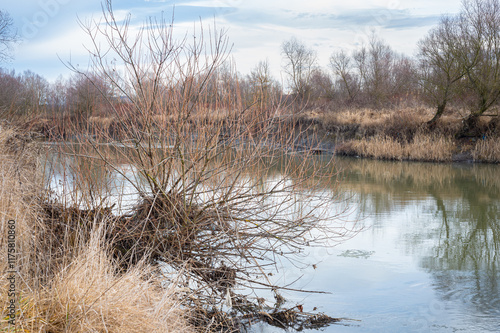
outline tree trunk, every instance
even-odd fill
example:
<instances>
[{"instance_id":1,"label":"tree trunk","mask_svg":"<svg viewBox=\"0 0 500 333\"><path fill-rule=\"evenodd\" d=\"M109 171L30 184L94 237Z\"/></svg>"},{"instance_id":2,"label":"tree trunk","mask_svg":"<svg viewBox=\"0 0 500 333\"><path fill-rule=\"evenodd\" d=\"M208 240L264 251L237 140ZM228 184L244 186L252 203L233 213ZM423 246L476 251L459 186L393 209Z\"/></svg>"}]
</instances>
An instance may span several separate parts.
<instances>
[{"instance_id":1,"label":"tree trunk","mask_svg":"<svg viewBox=\"0 0 500 333\"><path fill-rule=\"evenodd\" d=\"M470 137L477 137L481 135L481 130L479 127L480 114L476 113L471 113L467 118L463 120L463 124L462 128L458 134L457 133L457 138Z\"/></svg>"},{"instance_id":2,"label":"tree trunk","mask_svg":"<svg viewBox=\"0 0 500 333\"><path fill-rule=\"evenodd\" d=\"M431 120L427 122L427 125L430 127L434 127L444 112L446 107L446 101L437 106L437 108L436 112L434 116Z\"/></svg>"}]
</instances>

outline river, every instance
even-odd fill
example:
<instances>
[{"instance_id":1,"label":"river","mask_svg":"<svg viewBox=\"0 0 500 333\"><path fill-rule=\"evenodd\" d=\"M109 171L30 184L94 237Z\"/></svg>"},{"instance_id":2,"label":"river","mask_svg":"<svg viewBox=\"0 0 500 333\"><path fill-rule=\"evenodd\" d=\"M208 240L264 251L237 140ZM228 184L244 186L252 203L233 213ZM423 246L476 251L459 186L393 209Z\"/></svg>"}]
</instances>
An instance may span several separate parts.
<instances>
[{"instance_id":1,"label":"river","mask_svg":"<svg viewBox=\"0 0 500 333\"><path fill-rule=\"evenodd\" d=\"M340 322L324 328L325 332L500 332L500 166L476 164L443 164L375 161L360 159L336 158L335 167L341 170L339 188L336 179L332 179L331 190L340 193L338 207L332 206L332 216L346 205L350 208L347 219L358 232L352 237L330 248L306 248L305 267L280 267L273 279L283 285L297 281L292 287L325 291L329 294L314 294L283 291L282 295L289 301L284 306L302 305L305 312L321 312L333 317L345 318ZM251 332L285 332L261 323L251 326ZM52 188L59 191L64 175L56 170L50 180ZM125 200L132 204L139 198L130 192L130 198ZM318 159L327 161L332 156L320 155ZM127 173L134 175L132 167Z\"/></svg>"},{"instance_id":2,"label":"river","mask_svg":"<svg viewBox=\"0 0 500 333\"><path fill-rule=\"evenodd\" d=\"M303 276L298 285L303 288L327 291L329 295L315 294L283 293L291 304L304 304L304 311L311 311L313 307L331 316L351 319L326 327L325 332L500 332L500 167L496 165L442 164L379 161L337 158L337 166L343 170L339 189L353 209L351 217L362 230L355 236L330 249L310 249L307 261L317 269L306 268L299 272L283 267L284 282L290 281L298 275ZM276 328L258 325L253 332L284 332Z\"/></svg>"}]
</instances>

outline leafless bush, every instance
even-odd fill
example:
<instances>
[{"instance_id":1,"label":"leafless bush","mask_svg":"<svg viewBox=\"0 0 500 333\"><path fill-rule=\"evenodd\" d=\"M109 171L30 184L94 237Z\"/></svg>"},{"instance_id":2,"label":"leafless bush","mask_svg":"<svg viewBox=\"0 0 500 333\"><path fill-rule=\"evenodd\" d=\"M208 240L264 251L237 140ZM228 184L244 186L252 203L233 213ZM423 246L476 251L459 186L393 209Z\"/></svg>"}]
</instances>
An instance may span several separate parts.
<instances>
[{"instance_id":1,"label":"leafless bush","mask_svg":"<svg viewBox=\"0 0 500 333\"><path fill-rule=\"evenodd\" d=\"M127 104L117 105L108 97L108 104L119 126L118 132L112 137L108 131L95 130L96 138L86 137L74 154L105 165L109 174L118 174L140 197L133 210L116 218L108 228L107 238L123 268L128 269L145 260L155 263L165 263L171 267L187 271L184 286L195 292L196 298L187 298L186 303L204 311L220 311L224 305L240 313L258 310L262 305L245 295L237 294L235 287L266 287L278 295L281 287L268 281L267 270L279 258L295 260L306 244L317 245L341 239L350 231L329 221L326 211L333 198L324 191L315 191L321 184L322 176L332 177L329 166L321 168L310 158L314 151L306 149L298 159L286 154L286 148L293 146L293 124L274 114L259 115L259 108L238 109L238 101L222 103L223 95L213 95L213 91L224 92L230 80L220 79L218 70L227 57L229 49L224 31L199 29L193 41L173 39L173 24L163 19L151 19L133 36L129 17L120 24L114 16L111 1L106 1L102 21L87 22L85 28L93 44L91 51L92 70L80 73L93 83L93 76L106 81ZM86 185L80 194L94 193L83 201L91 209L102 206L106 192L88 191L96 187ZM229 106L220 119L218 105ZM134 174L123 171L122 164L131 165ZM109 54L120 60L112 63L107 60Z\"/></svg>"}]
</instances>

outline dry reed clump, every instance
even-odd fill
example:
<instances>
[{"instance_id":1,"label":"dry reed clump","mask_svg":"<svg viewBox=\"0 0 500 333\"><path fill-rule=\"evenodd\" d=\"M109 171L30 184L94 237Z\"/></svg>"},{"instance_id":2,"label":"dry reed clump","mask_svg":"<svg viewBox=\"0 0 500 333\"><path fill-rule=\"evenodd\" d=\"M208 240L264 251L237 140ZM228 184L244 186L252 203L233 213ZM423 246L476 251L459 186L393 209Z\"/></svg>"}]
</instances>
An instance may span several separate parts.
<instances>
[{"instance_id":1,"label":"dry reed clump","mask_svg":"<svg viewBox=\"0 0 500 333\"><path fill-rule=\"evenodd\" d=\"M350 141L337 147L337 153L350 156L354 155L378 159L393 160L410 160L431 161L440 162L451 161L455 146L451 138L428 136L420 133L415 135L412 141L408 143L403 143L396 139L389 137L375 137L371 139L365 139L357 141Z\"/></svg>"},{"instance_id":2,"label":"dry reed clump","mask_svg":"<svg viewBox=\"0 0 500 333\"><path fill-rule=\"evenodd\" d=\"M96 116L92 116L91 118L90 116L88 121L91 128L98 128L101 130L108 132L115 121L114 117L108 116L99 116L101 117Z\"/></svg>"},{"instance_id":3,"label":"dry reed clump","mask_svg":"<svg viewBox=\"0 0 500 333\"><path fill-rule=\"evenodd\" d=\"M19 328L25 331L50 332L193 332L187 325L183 310L173 301L174 288L166 289L160 287L158 281L151 277L151 269L146 266L138 265L122 275L117 275L115 267L101 245L94 241L64 269L60 270L46 286L32 292L27 291L22 294L17 320Z\"/></svg>"},{"instance_id":4,"label":"dry reed clump","mask_svg":"<svg viewBox=\"0 0 500 333\"><path fill-rule=\"evenodd\" d=\"M431 113L429 109L425 108L404 108L395 110L391 109L374 110L370 109L348 109L335 112L326 112L318 116L318 120L322 125L323 129L334 135L338 140L343 141L353 139L360 139L374 137L389 137L397 140L403 143L412 141L414 135L424 130L424 125Z\"/></svg>"},{"instance_id":5,"label":"dry reed clump","mask_svg":"<svg viewBox=\"0 0 500 333\"><path fill-rule=\"evenodd\" d=\"M455 149L455 145L452 139L448 137L438 136L432 136L421 134L417 134L412 142L406 146L406 154L408 155L408 159L426 161L446 162L452 160L452 156Z\"/></svg>"},{"instance_id":6,"label":"dry reed clump","mask_svg":"<svg viewBox=\"0 0 500 333\"><path fill-rule=\"evenodd\" d=\"M15 130L3 129L0 138L0 247L1 252L7 254L8 242L7 221L14 221L16 229L15 296L8 295L12 273L7 260L0 260L0 306L1 310L0 331L20 330L26 332L184 332L194 331L187 325L186 312L177 303L174 288L164 286L166 280L160 280L151 267L143 263L139 263L125 272L121 272L106 250L103 240L111 222L103 214L55 205L43 201L45 197L40 161L40 146ZM15 303L15 326L8 322L10 313L8 308L11 298Z\"/></svg>"},{"instance_id":7,"label":"dry reed clump","mask_svg":"<svg viewBox=\"0 0 500 333\"><path fill-rule=\"evenodd\" d=\"M496 163L500 163L500 142L499 138L492 137L485 140L479 140L476 144L472 151L473 159L477 161Z\"/></svg>"}]
</instances>

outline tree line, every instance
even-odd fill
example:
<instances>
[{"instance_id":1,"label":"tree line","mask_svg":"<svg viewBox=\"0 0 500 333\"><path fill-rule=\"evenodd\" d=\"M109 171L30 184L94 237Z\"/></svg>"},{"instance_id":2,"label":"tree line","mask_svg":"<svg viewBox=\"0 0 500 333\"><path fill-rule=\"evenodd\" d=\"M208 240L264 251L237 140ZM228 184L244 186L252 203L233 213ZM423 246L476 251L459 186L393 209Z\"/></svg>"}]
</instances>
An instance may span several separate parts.
<instances>
[{"instance_id":1,"label":"tree line","mask_svg":"<svg viewBox=\"0 0 500 333\"><path fill-rule=\"evenodd\" d=\"M243 109L254 107L264 110L270 110L284 100L290 100L302 110L305 106L332 105L336 108L345 107L389 108L404 105L420 105L424 103L435 108L435 115L428 123L434 125L450 106L465 110L464 127L473 128L480 117L497 107L500 96L500 0L463 0L461 11L455 15L445 15L418 43L418 52L412 57L395 52L388 43L372 33L368 43L352 51L340 50L331 54L327 67L319 67L316 51L294 37L281 44L282 70L287 80L283 86L272 76L268 61L260 61L247 76L237 73L234 65L228 62L218 68L208 80L206 98L207 106L225 108L238 107ZM61 109L69 110L76 114L89 115L97 110L97 105L104 99L119 98L104 80L87 75L76 75L66 80L61 79L51 84L38 75L28 71L19 75L12 72L1 71L0 76L0 110L13 110L17 113L38 112L42 108L57 112ZM12 30L12 19L4 12L0 12L0 45L4 46L0 54L5 60L7 47L17 38ZM174 89L181 89L187 82L177 82L175 87L165 87L164 92Z\"/></svg>"}]
</instances>

